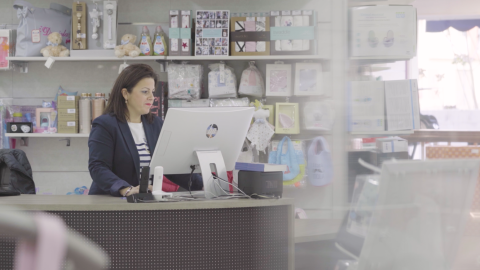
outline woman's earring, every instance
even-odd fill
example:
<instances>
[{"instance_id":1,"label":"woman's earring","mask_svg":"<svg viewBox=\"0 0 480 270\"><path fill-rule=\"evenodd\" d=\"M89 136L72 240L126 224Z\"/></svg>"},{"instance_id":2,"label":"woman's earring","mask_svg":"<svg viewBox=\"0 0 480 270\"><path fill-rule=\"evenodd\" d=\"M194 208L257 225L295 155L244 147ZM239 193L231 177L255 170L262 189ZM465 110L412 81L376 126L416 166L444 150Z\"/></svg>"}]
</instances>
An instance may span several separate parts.
<instances>
[{"instance_id":1,"label":"woman's earring","mask_svg":"<svg viewBox=\"0 0 480 270\"><path fill-rule=\"evenodd\" d=\"M128 104L128 100L125 100L125 104Z\"/></svg>"}]
</instances>

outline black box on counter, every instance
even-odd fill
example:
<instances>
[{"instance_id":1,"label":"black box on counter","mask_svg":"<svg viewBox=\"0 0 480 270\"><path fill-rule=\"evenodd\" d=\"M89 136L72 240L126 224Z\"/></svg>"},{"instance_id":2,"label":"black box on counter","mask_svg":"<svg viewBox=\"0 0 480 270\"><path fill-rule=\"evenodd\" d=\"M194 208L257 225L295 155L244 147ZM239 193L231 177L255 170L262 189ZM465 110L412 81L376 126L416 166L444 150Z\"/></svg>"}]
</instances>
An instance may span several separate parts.
<instances>
[{"instance_id":1,"label":"black box on counter","mask_svg":"<svg viewBox=\"0 0 480 270\"><path fill-rule=\"evenodd\" d=\"M8 122L7 125L7 133L33 133L33 126L32 122Z\"/></svg>"}]
</instances>

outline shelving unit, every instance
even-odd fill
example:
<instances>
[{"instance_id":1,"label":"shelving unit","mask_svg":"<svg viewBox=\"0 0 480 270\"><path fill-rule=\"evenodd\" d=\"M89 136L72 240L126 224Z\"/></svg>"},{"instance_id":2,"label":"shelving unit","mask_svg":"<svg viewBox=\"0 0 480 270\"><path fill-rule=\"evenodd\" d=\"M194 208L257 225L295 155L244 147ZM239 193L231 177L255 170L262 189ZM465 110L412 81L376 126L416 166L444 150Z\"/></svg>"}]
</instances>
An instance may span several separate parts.
<instances>
[{"instance_id":1,"label":"shelving unit","mask_svg":"<svg viewBox=\"0 0 480 270\"><path fill-rule=\"evenodd\" d=\"M54 133L7 133L5 134L7 137L14 138L88 138L90 134L74 134Z\"/></svg>"},{"instance_id":2,"label":"shelving unit","mask_svg":"<svg viewBox=\"0 0 480 270\"><path fill-rule=\"evenodd\" d=\"M414 130L402 130L400 131L368 131L351 132L350 134L353 136L372 136L376 137L381 136L389 136L402 135L413 134L414 132Z\"/></svg>"}]
</instances>

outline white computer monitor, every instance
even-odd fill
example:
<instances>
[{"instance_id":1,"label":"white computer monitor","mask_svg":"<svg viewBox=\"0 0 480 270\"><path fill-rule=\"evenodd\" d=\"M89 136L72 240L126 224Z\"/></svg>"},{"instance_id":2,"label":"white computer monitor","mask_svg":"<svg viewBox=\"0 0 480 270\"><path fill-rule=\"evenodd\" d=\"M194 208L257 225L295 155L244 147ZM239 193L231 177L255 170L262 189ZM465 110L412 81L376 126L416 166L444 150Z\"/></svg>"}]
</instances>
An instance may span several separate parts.
<instances>
[{"instance_id":1,"label":"white computer monitor","mask_svg":"<svg viewBox=\"0 0 480 270\"><path fill-rule=\"evenodd\" d=\"M225 195L225 190L229 190L229 184L212 178L213 169L209 164L215 164L215 170L220 178L227 180L227 171L233 170L250 126L254 111L254 107L215 107L211 108L170 108L165 119L150 165L152 173L157 166L163 166L163 174L191 174L191 165L197 166L194 172L202 174L206 199Z\"/></svg>"},{"instance_id":2,"label":"white computer monitor","mask_svg":"<svg viewBox=\"0 0 480 270\"><path fill-rule=\"evenodd\" d=\"M385 162L382 167L379 196L360 256L358 270L395 269L423 270L428 269L451 269L467 222L470 216L471 205L479 172L480 160L476 159L457 159L455 160L400 161Z\"/></svg>"}]
</instances>

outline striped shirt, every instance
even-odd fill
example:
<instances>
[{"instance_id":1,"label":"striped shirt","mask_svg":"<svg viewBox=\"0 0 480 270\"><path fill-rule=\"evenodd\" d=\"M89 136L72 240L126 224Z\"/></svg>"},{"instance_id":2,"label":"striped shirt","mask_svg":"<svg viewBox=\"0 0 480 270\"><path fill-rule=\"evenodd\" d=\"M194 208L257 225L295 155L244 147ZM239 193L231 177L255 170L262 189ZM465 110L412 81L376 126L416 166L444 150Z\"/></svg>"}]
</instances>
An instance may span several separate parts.
<instances>
[{"instance_id":1,"label":"striped shirt","mask_svg":"<svg viewBox=\"0 0 480 270\"><path fill-rule=\"evenodd\" d=\"M129 127L135 142L136 147L139 155L140 161L140 176L141 174L142 167L148 166L150 165L151 157L149 148L142 123L132 123L128 122Z\"/></svg>"}]
</instances>

